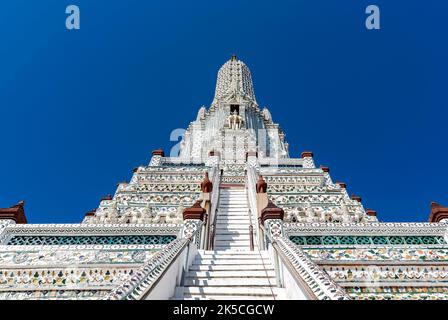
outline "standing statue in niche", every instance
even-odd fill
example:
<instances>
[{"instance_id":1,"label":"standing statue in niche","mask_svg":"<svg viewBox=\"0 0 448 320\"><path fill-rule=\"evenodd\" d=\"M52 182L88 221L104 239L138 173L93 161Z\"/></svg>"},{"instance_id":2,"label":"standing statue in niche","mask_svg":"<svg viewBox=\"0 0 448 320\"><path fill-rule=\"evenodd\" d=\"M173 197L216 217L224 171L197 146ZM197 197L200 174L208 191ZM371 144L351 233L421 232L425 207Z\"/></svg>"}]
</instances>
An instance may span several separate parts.
<instances>
[{"instance_id":1,"label":"standing statue in niche","mask_svg":"<svg viewBox=\"0 0 448 320\"><path fill-rule=\"evenodd\" d=\"M228 118L228 125L230 129L237 130L242 128L243 123L243 119L238 113L235 109Z\"/></svg>"}]
</instances>

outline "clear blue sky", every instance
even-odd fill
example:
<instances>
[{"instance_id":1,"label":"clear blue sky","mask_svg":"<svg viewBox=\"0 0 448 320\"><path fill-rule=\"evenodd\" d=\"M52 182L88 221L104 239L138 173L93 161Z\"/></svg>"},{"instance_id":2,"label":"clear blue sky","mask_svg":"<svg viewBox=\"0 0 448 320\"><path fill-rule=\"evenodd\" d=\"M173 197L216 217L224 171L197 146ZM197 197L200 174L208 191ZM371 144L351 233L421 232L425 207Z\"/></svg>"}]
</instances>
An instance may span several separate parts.
<instances>
[{"instance_id":1,"label":"clear blue sky","mask_svg":"<svg viewBox=\"0 0 448 320\"><path fill-rule=\"evenodd\" d=\"M171 129L186 128L195 117L199 106L212 102L217 70L234 53L249 65L253 75L257 100L261 106L269 106L274 120L284 128L293 157L305 150L313 150L317 164L329 165L333 179L347 182L349 192L362 196L365 207L377 210L381 221L426 221L432 199L448 206L447 92L448 58L447 28L448 2L439 0L411 1L356 0L232 1L52 0L5 0L0 2L0 207L7 207L25 199L28 220L33 223L80 222L87 211L97 207L102 196L115 191L116 183L130 179L133 167L149 163L151 150L162 147L167 151L174 144L168 140ZM381 31L368 31L364 26L365 6L376 3L381 9ZM81 8L81 31L65 30L65 6L75 4Z\"/></svg>"}]
</instances>

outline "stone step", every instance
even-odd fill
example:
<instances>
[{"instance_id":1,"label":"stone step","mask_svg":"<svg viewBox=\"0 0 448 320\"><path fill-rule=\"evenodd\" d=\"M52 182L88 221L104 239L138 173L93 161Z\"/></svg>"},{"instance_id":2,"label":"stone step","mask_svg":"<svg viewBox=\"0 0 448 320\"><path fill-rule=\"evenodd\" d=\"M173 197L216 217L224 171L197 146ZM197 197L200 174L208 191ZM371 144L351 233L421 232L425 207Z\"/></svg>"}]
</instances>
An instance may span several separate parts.
<instances>
[{"instance_id":1,"label":"stone step","mask_svg":"<svg viewBox=\"0 0 448 320\"><path fill-rule=\"evenodd\" d=\"M247 231L248 234L249 230L249 223L227 223L223 224L217 224L216 227L215 232L215 236L219 234L227 234L229 233L227 231ZM221 230L225 231L226 232L221 233ZM240 229L235 229L235 228L239 228ZM224 225L225 227L225 228L223 227Z\"/></svg>"},{"instance_id":2,"label":"stone step","mask_svg":"<svg viewBox=\"0 0 448 320\"><path fill-rule=\"evenodd\" d=\"M226 211L224 210L233 211L237 210L241 211L245 211L247 213L249 210L248 206L246 205L231 204L225 205L220 204L218 207L218 210L221 211Z\"/></svg>"},{"instance_id":3,"label":"stone step","mask_svg":"<svg viewBox=\"0 0 448 320\"><path fill-rule=\"evenodd\" d=\"M248 278L241 277L237 278L221 278L203 279L199 279L185 278L184 285L188 287L208 287L206 288L213 287L242 287L240 286L256 287L275 286L275 279L269 278Z\"/></svg>"},{"instance_id":4,"label":"stone step","mask_svg":"<svg viewBox=\"0 0 448 320\"><path fill-rule=\"evenodd\" d=\"M250 220L248 219L216 219L216 226L234 225L237 224L250 226Z\"/></svg>"},{"instance_id":5,"label":"stone step","mask_svg":"<svg viewBox=\"0 0 448 320\"><path fill-rule=\"evenodd\" d=\"M226 211L224 210L233 211L237 210L240 211L245 211L247 214L249 211L249 209L247 205L243 205L233 204L224 205L220 204L218 207L218 211Z\"/></svg>"},{"instance_id":6,"label":"stone step","mask_svg":"<svg viewBox=\"0 0 448 320\"><path fill-rule=\"evenodd\" d=\"M233 199L229 201L219 201L219 206L225 206L234 205L247 206L247 201L245 200L235 200Z\"/></svg>"},{"instance_id":7,"label":"stone step","mask_svg":"<svg viewBox=\"0 0 448 320\"><path fill-rule=\"evenodd\" d=\"M215 234L219 234L218 230L232 230L233 227L237 227L241 229L238 230L249 230L249 222L242 222L238 220L237 221L219 222L217 221L216 225Z\"/></svg>"},{"instance_id":8,"label":"stone step","mask_svg":"<svg viewBox=\"0 0 448 320\"><path fill-rule=\"evenodd\" d=\"M250 235L249 234L245 235L232 235L220 234L216 234L215 237L215 241L228 241L230 240L235 241L233 240L249 241L250 237Z\"/></svg>"},{"instance_id":9,"label":"stone step","mask_svg":"<svg viewBox=\"0 0 448 320\"><path fill-rule=\"evenodd\" d=\"M220 203L218 207L218 209L222 209L223 210L231 208L231 209L238 208L241 210L245 209L247 211L249 210L248 205L245 203Z\"/></svg>"},{"instance_id":10,"label":"stone step","mask_svg":"<svg viewBox=\"0 0 448 320\"><path fill-rule=\"evenodd\" d=\"M248 232L250 223L249 219L247 220L235 220L229 219L231 220L216 220L215 230L219 229L224 230L228 229L226 227L231 228L228 230L234 230L235 227L239 227L243 226L245 231L247 230Z\"/></svg>"},{"instance_id":11,"label":"stone step","mask_svg":"<svg viewBox=\"0 0 448 320\"><path fill-rule=\"evenodd\" d=\"M249 250L250 247L248 243L248 245L236 244L229 245L225 245L219 244L221 245L214 245L214 247L215 249L220 251L233 250Z\"/></svg>"},{"instance_id":12,"label":"stone step","mask_svg":"<svg viewBox=\"0 0 448 320\"><path fill-rule=\"evenodd\" d=\"M228 299L232 299L232 296L241 296L243 295L249 297L261 296L264 297L271 297L277 293L277 288L272 288L268 286L264 287L252 287L248 286L234 287L227 287L229 286L222 287L217 286L213 287L185 287L176 290L182 291L184 295L205 295L224 296L228 296Z\"/></svg>"},{"instance_id":13,"label":"stone step","mask_svg":"<svg viewBox=\"0 0 448 320\"><path fill-rule=\"evenodd\" d=\"M229 234L226 232L221 233L218 229L215 233L215 240L217 240L217 236L219 235L220 236L232 237L233 235L233 237L240 236L247 236L251 235L249 233L245 234L238 234L240 235L233 234ZM247 231L249 231L249 227L247 225L246 227Z\"/></svg>"},{"instance_id":14,"label":"stone step","mask_svg":"<svg viewBox=\"0 0 448 320\"><path fill-rule=\"evenodd\" d=\"M222 200L247 200L247 195L243 194L220 194L219 199Z\"/></svg>"},{"instance_id":15,"label":"stone step","mask_svg":"<svg viewBox=\"0 0 448 320\"><path fill-rule=\"evenodd\" d=\"M244 205L225 205L227 206L220 205L219 207L218 205L218 210L221 211L245 211L246 213L250 211L249 210L248 206Z\"/></svg>"},{"instance_id":16,"label":"stone step","mask_svg":"<svg viewBox=\"0 0 448 320\"><path fill-rule=\"evenodd\" d=\"M216 219L220 218L225 219L231 219L241 217L245 218L249 218L249 215L245 212L233 212L229 213L218 213L216 217Z\"/></svg>"},{"instance_id":17,"label":"stone step","mask_svg":"<svg viewBox=\"0 0 448 320\"><path fill-rule=\"evenodd\" d=\"M227 246L220 246L218 247L216 246L213 248L217 251L225 253L226 252L239 251L243 252L250 251L250 247L248 246L235 246L231 247ZM259 249L257 245L255 243L254 249L257 250Z\"/></svg>"},{"instance_id":18,"label":"stone step","mask_svg":"<svg viewBox=\"0 0 448 320\"><path fill-rule=\"evenodd\" d=\"M248 240L247 243L233 243L231 244L215 243L213 247L215 250L222 251L235 250L239 250L243 251L245 250L249 251L250 247L250 244ZM255 246L255 250L259 248Z\"/></svg>"},{"instance_id":19,"label":"stone step","mask_svg":"<svg viewBox=\"0 0 448 320\"><path fill-rule=\"evenodd\" d=\"M220 199L219 204L219 206L223 206L224 205L226 206L230 204L237 204L246 206L248 202L245 200L241 199L241 200L232 199L226 200L228 199Z\"/></svg>"},{"instance_id":20,"label":"stone step","mask_svg":"<svg viewBox=\"0 0 448 320\"><path fill-rule=\"evenodd\" d=\"M219 195L219 198L220 200L225 199L242 199L247 200L247 194L243 193L222 193L222 191Z\"/></svg>"},{"instance_id":21,"label":"stone step","mask_svg":"<svg viewBox=\"0 0 448 320\"><path fill-rule=\"evenodd\" d=\"M227 260L232 260L239 259L248 260L262 257L262 258L265 262L266 263L271 263L267 254L255 255L243 255L228 253L218 253L216 254L201 254L196 256L195 259L202 260L222 259Z\"/></svg>"},{"instance_id":22,"label":"stone step","mask_svg":"<svg viewBox=\"0 0 448 320\"><path fill-rule=\"evenodd\" d=\"M223 214L231 213L232 214L237 213L243 215L248 216L249 212L249 210L248 208L240 207L235 207L231 206L233 207L218 207L218 215Z\"/></svg>"},{"instance_id":23,"label":"stone step","mask_svg":"<svg viewBox=\"0 0 448 320\"><path fill-rule=\"evenodd\" d=\"M242 260L247 261L251 261L255 264L262 263L263 261L266 266L271 267L271 262L269 257L264 255L258 256L260 255L254 256L256 255L245 255L247 256L240 255L236 255L229 253L218 253L220 254L209 255L211 254L203 255L197 255L193 261L206 261L215 259L218 261L222 261L226 260L229 261Z\"/></svg>"},{"instance_id":24,"label":"stone step","mask_svg":"<svg viewBox=\"0 0 448 320\"><path fill-rule=\"evenodd\" d=\"M245 189L232 190L226 189L221 189L220 191L220 195L246 195L247 193Z\"/></svg>"},{"instance_id":25,"label":"stone step","mask_svg":"<svg viewBox=\"0 0 448 320\"><path fill-rule=\"evenodd\" d=\"M248 204L249 203L245 200L231 200L229 201L219 201L219 206L228 206L232 205L247 206Z\"/></svg>"},{"instance_id":26,"label":"stone step","mask_svg":"<svg viewBox=\"0 0 448 320\"><path fill-rule=\"evenodd\" d=\"M248 200L247 195L243 194L232 195L228 194L220 194L219 199L221 201L225 200L230 201L237 200L242 201L246 201Z\"/></svg>"},{"instance_id":27,"label":"stone step","mask_svg":"<svg viewBox=\"0 0 448 320\"><path fill-rule=\"evenodd\" d=\"M234 200L238 199L239 200L246 200L248 199L246 194L226 194L220 193L219 198L220 202L222 200Z\"/></svg>"},{"instance_id":28,"label":"stone step","mask_svg":"<svg viewBox=\"0 0 448 320\"><path fill-rule=\"evenodd\" d=\"M218 220L217 218L216 222L216 226L231 225L237 224L246 225L248 226L250 223L249 224L249 219L246 220L234 219Z\"/></svg>"},{"instance_id":29,"label":"stone step","mask_svg":"<svg viewBox=\"0 0 448 320\"><path fill-rule=\"evenodd\" d=\"M242 213L233 212L235 213L218 213L218 216L217 214L216 219L231 219L241 217L245 218L249 218L250 217L246 213L240 212Z\"/></svg>"},{"instance_id":30,"label":"stone step","mask_svg":"<svg viewBox=\"0 0 448 320\"><path fill-rule=\"evenodd\" d=\"M216 223L226 223L229 221L240 221L241 223L245 223L250 224L250 219L248 216L244 216L240 215L238 216L218 216L216 219Z\"/></svg>"},{"instance_id":31,"label":"stone step","mask_svg":"<svg viewBox=\"0 0 448 320\"><path fill-rule=\"evenodd\" d=\"M233 218L238 217L249 218L249 216L248 211L244 210L236 211L218 210L218 212L216 216L218 218ZM228 216L230 215L231 217Z\"/></svg>"},{"instance_id":32,"label":"stone step","mask_svg":"<svg viewBox=\"0 0 448 320\"><path fill-rule=\"evenodd\" d=\"M218 219L223 220L249 220L249 215L246 213L237 214L233 215L219 214L218 212L218 214L216 217L217 221Z\"/></svg>"},{"instance_id":33,"label":"stone step","mask_svg":"<svg viewBox=\"0 0 448 320\"><path fill-rule=\"evenodd\" d=\"M178 299L172 299L175 300L230 300L228 299L235 300L275 300L275 298L273 297L261 296L252 296L236 295L232 295L231 297L224 295L206 295L200 294L196 295L192 294L186 294L185 293L184 298Z\"/></svg>"},{"instance_id":34,"label":"stone step","mask_svg":"<svg viewBox=\"0 0 448 320\"><path fill-rule=\"evenodd\" d=\"M205 262L211 260L216 260L217 265L222 262L229 261L235 262L242 261L251 261L255 264L262 263L270 263L270 257L264 254L252 255L249 254L245 255L232 254L231 252L224 252L222 253L217 250L220 253L214 254L199 254L195 256L194 262L201 261Z\"/></svg>"},{"instance_id":35,"label":"stone step","mask_svg":"<svg viewBox=\"0 0 448 320\"><path fill-rule=\"evenodd\" d=\"M206 279L213 278L242 278L240 277L247 278L264 278L268 277L273 278L275 277L275 271L273 270L266 271L262 270L256 270L248 271L244 272L240 270L226 270L222 271L189 271L186 275L187 278L208 278Z\"/></svg>"},{"instance_id":36,"label":"stone step","mask_svg":"<svg viewBox=\"0 0 448 320\"><path fill-rule=\"evenodd\" d=\"M230 247L235 246L239 247L243 246L245 247L249 247L250 245L249 239L245 240L216 240L215 238L214 246L218 248L219 247Z\"/></svg>"},{"instance_id":37,"label":"stone step","mask_svg":"<svg viewBox=\"0 0 448 320\"><path fill-rule=\"evenodd\" d=\"M220 227L218 224L215 230L215 235L228 234L228 231L247 231L248 234L249 232L249 224L226 224L226 228L218 228ZM236 226L240 229L232 229L232 226ZM223 231L225 232L221 232L221 230Z\"/></svg>"},{"instance_id":38,"label":"stone step","mask_svg":"<svg viewBox=\"0 0 448 320\"><path fill-rule=\"evenodd\" d=\"M222 181L220 186L221 190L230 190L228 189L235 190L245 190L244 181L243 183L233 182L226 182Z\"/></svg>"},{"instance_id":39,"label":"stone step","mask_svg":"<svg viewBox=\"0 0 448 320\"><path fill-rule=\"evenodd\" d=\"M216 226L220 226L227 225L227 226L240 225L246 226L248 229L251 221L248 219L240 220L242 219L234 219L236 220L230 219L217 219L216 222Z\"/></svg>"},{"instance_id":40,"label":"stone step","mask_svg":"<svg viewBox=\"0 0 448 320\"><path fill-rule=\"evenodd\" d=\"M221 245L225 245L227 246L232 244L239 245L249 245L249 235L238 235L240 236L233 235L229 235L217 233L215 235L215 243L213 243L217 246Z\"/></svg>"},{"instance_id":41,"label":"stone step","mask_svg":"<svg viewBox=\"0 0 448 320\"><path fill-rule=\"evenodd\" d=\"M216 236L219 235L233 236L237 236L237 234L229 234L228 230L235 231L246 231L247 229L247 233L243 234L244 235L249 235L249 227L250 226L246 225L241 229L236 229L238 230L233 229L216 229L215 232L215 239L216 241ZM221 230L225 231L223 232L221 232ZM240 235L242 235L241 233Z\"/></svg>"},{"instance_id":42,"label":"stone step","mask_svg":"<svg viewBox=\"0 0 448 320\"><path fill-rule=\"evenodd\" d=\"M242 210L244 209L248 210L248 205L245 203L220 203L218 207L218 209L238 208Z\"/></svg>"},{"instance_id":43,"label":"stone step","mask_svg":"<svg viewBox=\"0 0 448 320\"><path fill-rule=\"evenodd\" d=\"M249 231L249 226L247 225L240 225L234 224L230 225L224 224L226 225L216 225L215 231L215 235L222 231L224 232L235 231Z\"/></svg>"},{"instance_id":44,"label":"stone step","mask_svg":"<svg viewBox=\"0 0 448 320\"><path fill-rule=\"evenodd\" d=\"M225 201L219 201L219 206L240 205L238 206L247 206L248 202L245 200L233 200L227 201L227 200Z\"/></svg>"},{"instance_id":45,"label":"stone step","mask_svg":"<svg viewBox=\"0 0 448 320\"><path fill-rule=\"evenodd\" d=\"M198 259L193 260L193 265L201 265L199 264L206 265L239 265L237 264L246 265L256 265L269 264L269 266L271 262L270 262L269 258L265 258L257 257L258 258L250 259L230 259L226 258L222 259L218 258L208 259L196 258Z\"/></svg>"},{"instance_id":46,"label":"stone step","mask_svg":"<svg viewBox=\"0 0 448 320\"><path fill-rule=\"evenodd\" d=\"M219 232L215 232L215 238L216 236L217 235L225 235L232 236L249 235L249 230L247 227L247 230L228 230L220 229Z\"/></svg>"},{"instance_id":47,"label":"stone step","mask_svg":"<svg viewBox=\"0 0 448 320\"><path fill-rule=\"evenodd\" d=\"M233 253L231 252L227 252L224 254L228 255L229 254L245 256L250 255L255 255L257 256L261 254L261 255L265 255L268 256L268 251L266 250L258 250L254 251L248 251L246 252L236 251ZM205 255L211 254L215 255L218 254L222 254L224 253L215 250L198 250L198 254L200 255L207 254Z\"/></svg>"},{"instance_id":48,"label":"stone step","mask_svg":"<svg viewBox=\"0 0 448 320\"><path fill-rule=\"evenodd\" d=\"M250 249L250 247L249 242L247 245L241 244L236 244L228 245L222 244L216 245L215 243L214 248L215 250L222 251L224 252L230 250L234 250L249 251ZM259 248L255 244L254 249L256 250Z\"/></svg>"},{"instance_id":49,"label":"stone step","mask_svg":"<svg viewBox=\"0 0 448 320\"><path fill-rule=\"evenodd\" d=\"M219 197L220 200L225 199L234 199L247 200L247 194L243 193L234 194L226 193L221 193L220 192Z\"/></svg>"},{"instance_id":50,"label":"stone step","mask_svg":"<svg viewBox=\"0 0 448 320\"><path fill-rule=\"evenodd\" d=\"M249 217L234 216L230 216L228 217L217 217L216 219L216 223L222 224L226 224L229 221L239 221L240 223L250 225L250 221Z\"/></svg>"},{"instance_id":51,"label":"stone step","mask_svg":"<svg viewBox=\"0 0 448 320\"><path fill-rule=\"evenodd\" d=\"M239 272L246 271L262 271L266 270L270 271L275 269L270 265L265 265L261 264L257 265L231 265L227 264L215 265L207 265L197 264L199 265L194 265L190 266L189 270L193 272L194 271L235 271Z\"/></svg>"},{"instance_id":52,"label":"stone step","mask_svg":"<svg viewBox=\"0 0 448 320\"><path fill-rule=\"evenodd\" d=\"M228 221L234 221L249 222L249 216L246 215L245 217L244 215L225 217L227 216L218 215L216 218L216 222L222 222L224 223Z\"/></svg>"},{"instance_id":53,"label":"stone step","mask_svg":"<svg viewBox=\"0 0 448 320\"><path fill-rule=\"evenodd\" d=\"M243 246L248 247L250 246L250 241L249 237L245 238L244 237L244 236L240 238L235 238L229 239L225 236L219 236L221 237L216 237L214 243L215 247L226 246L230 246L234 245L239 247Z\"/></svg>"},{"instance_id":54,"label":"stone step","mask_svg":"<svg viewBox=\"0 0 448 320\"><path fill-rule=\"evenodd\" d=\"M242 200L247 201L248 199L246 194L220 194L219 196L219 200L221 201L225 200L229 201L236 200Z\"/></svg>"},{"instance_id":55,"label":"stone step","mask_svg":"<svg viewBox=\"0 0 448 320\"><path fill-rule=\"evenodd\" d=\"M216 218L216 222L217 222L225 223L230 220L233 221L239 221L246 220L248 223L249 219L249 216L246 214L242 213L238 215L228 216L227 216L219 214L218 215ZM217 221L220 220L222 221Z\"/></svg>"},{"instance_id":56,"label":"stone step","mask_svg":"<svg viewBox=\"0 0 448 320\"><path fill-rule=\"evenodd\" d=\"M220 234L221 234L221 230L228 231L246 231L246 229L249 233L249 223L243 223L245 224L240 223L236 223L228 224L226 223L222 225L217 223L215 231L215 235Z\"/></svg>"}]
</instances>

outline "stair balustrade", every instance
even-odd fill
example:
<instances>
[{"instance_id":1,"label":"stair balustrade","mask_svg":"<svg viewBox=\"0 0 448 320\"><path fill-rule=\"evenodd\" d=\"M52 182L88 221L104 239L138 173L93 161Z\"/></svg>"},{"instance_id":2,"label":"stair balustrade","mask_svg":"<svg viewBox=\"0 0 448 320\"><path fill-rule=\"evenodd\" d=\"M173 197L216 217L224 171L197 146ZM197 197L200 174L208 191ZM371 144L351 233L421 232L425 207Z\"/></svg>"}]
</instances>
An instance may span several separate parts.
<instances>
[{"instance_id":1,"label":"stair balustrade","mask_svg":"<svg viewBox=\"0 0 448 320\"><path fill-rule=\"evenodd\" d=\"M247 165L246 176L246 180L247 198L249 206L249 216L251 220L251 224L253 225L252 221L255 221L255 225L258 220L258 212L256 194L256 183L258 174L256 172L254 167ZM255 240L259 247L263 246L262 245L259 228L255 228Z\"/></svg>"},{"instance_id":2,"label":"stair balustrade","mask_svg":"<svg viewBox=\"0 0 448 320\"><path fill-rule=\"evenodd\" d=\"M194 234L187 238L181 238L173 241L152 257L138 270L120 285L103 298L105 300L140 300L144 299L153 300L163 300L171 298L174 294L176 286L181 284L190 265L197 253L197 247L194 241L197 230Z\"/></svg>"},{"instance_id":3,"label":"stair balustrade","mask_svg":"<svg viewBox=\"0 0 448 320\"><path fill-rule=\"evenodd\" d=\"M259 225L266 239L266 245L274 261L277 284L286 289L289 294L293 294L293 299L328 300L352 300L342 287L332 280L328 274L320 268L307 256L305 252L289 240L281 236L275 237L271 236L264 227ZM290 281L284 281L286 277Z\"/></svg>"}]
</instances>

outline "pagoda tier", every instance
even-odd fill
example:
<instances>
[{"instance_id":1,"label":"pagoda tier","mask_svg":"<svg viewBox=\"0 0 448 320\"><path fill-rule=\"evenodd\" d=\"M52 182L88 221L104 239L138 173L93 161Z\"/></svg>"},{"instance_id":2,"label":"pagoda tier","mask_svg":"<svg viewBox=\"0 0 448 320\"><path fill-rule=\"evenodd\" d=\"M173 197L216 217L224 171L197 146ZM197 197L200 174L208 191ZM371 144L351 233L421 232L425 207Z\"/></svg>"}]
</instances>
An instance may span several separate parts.
<instances>
[{"instance_id":1,"label":"pagoda tier","mask_svg":"<svg viewBox=\"0 0 448 320\"><path fill-rule=\"evenodd\" d=\"M267 108L260 110L256 101L250 70L243 62L234 56L219 69L214 99L209 109L201 107L195 121L191 122L180 144L180 151L178 157L166 157L163 151L155 151L149 165L139 167L135 172L130 182L120 184L113 199L103 200L94 216L86 216L85 223L121 222L146 223L163 221L178 222L182 220L182 212L184 208L192 205L198 199L200 191L198 185L206 171L211 178L218 170L223 172L222 182L246 184L248 169L254 170L254 175L264 175L268 185L268 194L271 201L285 210L285 221L310 222L362 222L377 221L375 216L367 215L361 203L349 197L345 187L332 182L328 170L316 168L310 152L304 152L301 158L290 158L285 135L279 126L272 121L272 116Z\"/></svg>"}]
</instances>

